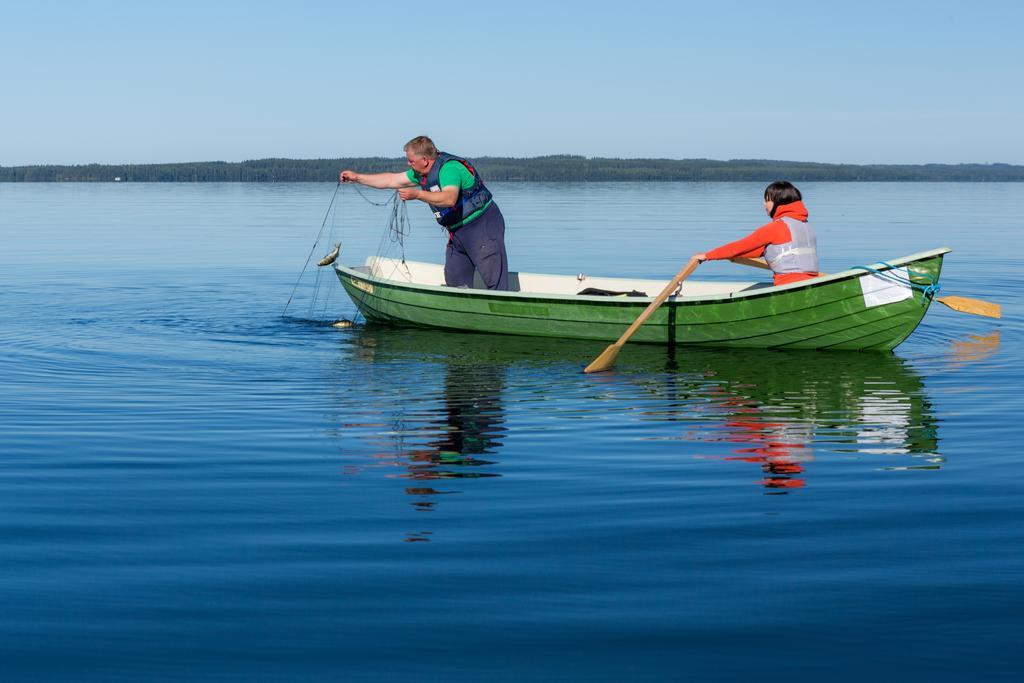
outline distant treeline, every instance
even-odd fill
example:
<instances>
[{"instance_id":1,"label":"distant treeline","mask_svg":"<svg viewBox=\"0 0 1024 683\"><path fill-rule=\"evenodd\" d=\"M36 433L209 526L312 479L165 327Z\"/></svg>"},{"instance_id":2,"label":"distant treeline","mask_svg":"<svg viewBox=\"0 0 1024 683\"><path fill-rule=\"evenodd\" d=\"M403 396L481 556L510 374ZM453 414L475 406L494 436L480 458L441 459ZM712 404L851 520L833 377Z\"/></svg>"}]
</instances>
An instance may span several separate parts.
<instances>
[{"instance_id":1,"label":"distant treeline","mask_svg":"<svg viewBox=\"0 0 1024 683\"><path fill-rule=\"evenodd\" d=\"M1004 164L857 165L763 160L643 159L591 158L572 155L556 155L530 158L481 157L474 159L485 180L504 181L590 182L601 181L752 181L767 182L778 179L797 181L942 181L973 182L1024 181L1024 166ZM330 159L264 159L239 162L200 162L134 165L49 165L0 167L0 182L273 182L336 181L339 170L349 168L364 172L400 171L406 168L405 158L366 157Z\"/></svg>"}]
</instances>

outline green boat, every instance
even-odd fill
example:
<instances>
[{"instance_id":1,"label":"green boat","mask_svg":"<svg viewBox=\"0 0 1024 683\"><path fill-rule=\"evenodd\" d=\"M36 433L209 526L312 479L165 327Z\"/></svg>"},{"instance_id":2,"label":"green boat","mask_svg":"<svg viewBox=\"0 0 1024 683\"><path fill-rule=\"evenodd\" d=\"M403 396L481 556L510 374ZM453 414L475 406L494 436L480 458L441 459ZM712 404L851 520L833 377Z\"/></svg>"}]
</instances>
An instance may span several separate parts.
<instances>
[{"instance_id":1,"label":"green boat","mask_svg":"<svg viewBox=\"0 0 1024 683\"><path fill-rule=\"evenodd\" d=\"M943 256L952 250L943 247L782 286L761 282L684 281L679 292L668 299L631 338L631 343L758 348L864 350L892 350L908 337L918 325L930 305L938 283ZM335 273L362 315L370 322L485 333L614 342L668 284L669 280L643 280L575 275L509 273L513 291L502 292L476 288L445 287L442 265L370 256L364 266L350 267L334 263Z\"/></svg>"}]
</instances>

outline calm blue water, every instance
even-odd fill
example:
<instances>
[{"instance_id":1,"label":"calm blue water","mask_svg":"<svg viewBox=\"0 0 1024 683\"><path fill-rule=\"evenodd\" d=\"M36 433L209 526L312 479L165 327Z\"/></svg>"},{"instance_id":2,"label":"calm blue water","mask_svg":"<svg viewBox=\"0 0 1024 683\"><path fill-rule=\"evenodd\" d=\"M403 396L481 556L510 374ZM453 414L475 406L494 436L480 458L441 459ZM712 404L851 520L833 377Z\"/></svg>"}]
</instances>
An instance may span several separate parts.
<instances>
[{"instance_id":1,"label":"calm blue water","mask_svg":"<svg viewBox=\"0 0 1024 683\"><path fill-rule=\"evenodd\" d=\"M292 679L315 680L1009 680L1024 662L1019 646L1024 595L1024 458L1020 455L1024 269L1016 245L1024 225L1024 184L804 184L826 271L948 245L942 292L1001 302L1001 322L960 314L935 304L914 336L893 355L666 350L626 346L613 373L587 376L580 371L606 345L322 324L355 314L332 274L303 269L335 191L334 185L0 185L0 672L6 680ZM668 278L688 257L761 225L760 184L495 185L509 227L508 245L513 269ZM340 238L347 264L380 252L388 212L342 188L313 260ZM440 260L444 238L417 204L404 253L418 260ZM757 279L761 274L727 264L705 264L694 277Z\"/></svg>"}]
</instances>

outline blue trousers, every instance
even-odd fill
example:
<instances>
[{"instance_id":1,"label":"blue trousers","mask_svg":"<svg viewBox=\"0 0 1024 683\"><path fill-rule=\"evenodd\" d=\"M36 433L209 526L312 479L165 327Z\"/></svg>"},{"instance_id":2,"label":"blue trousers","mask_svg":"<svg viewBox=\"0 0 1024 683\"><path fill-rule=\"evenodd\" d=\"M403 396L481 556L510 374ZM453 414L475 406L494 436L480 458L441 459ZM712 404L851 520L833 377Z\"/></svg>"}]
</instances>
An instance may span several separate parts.
<instances>
[{"instance_id":1,"label":"blue trousers","mask_svg":"<svg viewBox=\"0 0 1024 683\"><path fill-rule=\"evenodd\" d=\"M508 264L504 238L505 226L504 219L496 203L492 202L489 207L476 219L452 233L447 246L444 271L446 285L454 287L473 287L474 271L478 271L487 289L507 291L509 289Z\"/></svg>"}]
</instances>

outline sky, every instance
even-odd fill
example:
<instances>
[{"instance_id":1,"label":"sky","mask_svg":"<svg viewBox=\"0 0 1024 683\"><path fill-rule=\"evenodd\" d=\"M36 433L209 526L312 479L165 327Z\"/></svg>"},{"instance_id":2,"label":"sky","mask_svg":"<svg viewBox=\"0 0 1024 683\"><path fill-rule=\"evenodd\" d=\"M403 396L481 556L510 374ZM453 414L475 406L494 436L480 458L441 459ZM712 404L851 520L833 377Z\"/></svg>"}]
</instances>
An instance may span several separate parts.
<instances>
[{"instance_id":1,"label":"sky","mask_svg":"<svg viewBox=\"0 0 1024 683\"><path fill-rule=\"evenodd\" d=\"M0 4L0 165L130 163L402 155L404 141L426 133L443 149L468 157L565 154L631 158L771 159L836 163L1024 163L1024 4L1018 0L803 2L514 1L442 3L404 2L178 0L170 3L33 0Z\"/></svg>"}]
</instances>

